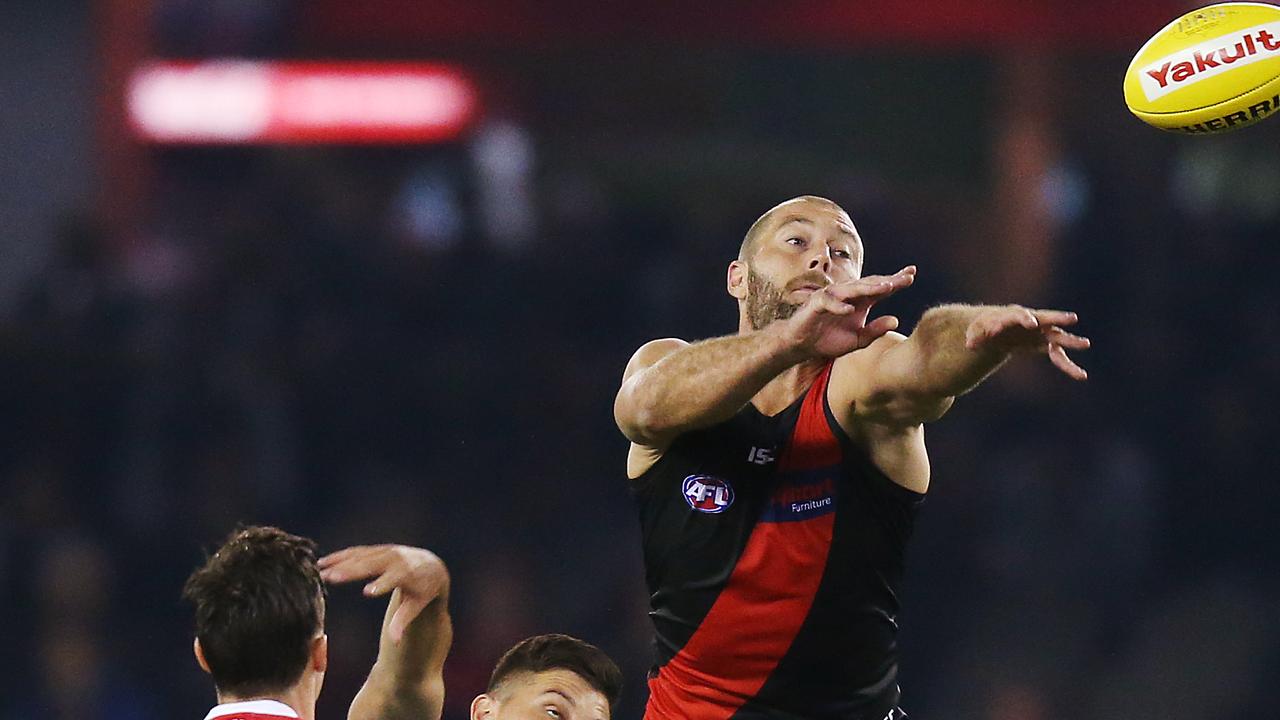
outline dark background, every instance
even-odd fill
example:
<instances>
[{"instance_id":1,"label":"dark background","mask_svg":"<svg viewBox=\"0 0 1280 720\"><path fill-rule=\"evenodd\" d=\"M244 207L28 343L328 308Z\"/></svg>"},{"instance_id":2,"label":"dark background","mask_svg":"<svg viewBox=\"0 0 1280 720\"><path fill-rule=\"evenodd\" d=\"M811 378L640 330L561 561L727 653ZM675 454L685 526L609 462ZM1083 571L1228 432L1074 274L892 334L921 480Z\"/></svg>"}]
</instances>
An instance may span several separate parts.
<instances>
[{"instance_id":1,"label":"dark background","mask_svg":"<svg viewBox=\"0 0 1280 720\"><path fill-rule=\"evenodd\" d=\"M1184 3L918 2L664 3L625 13L593 3L228 0L53 1L0 4L0 169L0 629L0 719L138 720L201 716L214 697L190 654L191 617L177 596L185 577L237 522L277 524L333 550L350 543L403 542L434 548L452 566L457 637L447 668L449 720L460 719L503 649L533 632L568 631L606 648L628 674L624 718L640 716L649 651L638 531L623 475L626 444L612 423L611 402L629 353L652 337L703 338L732 332L737 318L722 275L749 223L774 203L805 192L831 197L849 210L865 241L867 273L919 265L917 285L883 305L910 326L928 306L950 300L1076 309L1095 349L1078 356L1091 380L1074 385L1042 359L1017 360L928 431L935 478L909 554L902 636L904 706L917 718L1275 718L1280 642L1274 399L1280 392L1280 122L1222 137L1179 137L1148 128L1126 113L1119 87L1129 57L1149 34L1191 6ZM122 79L143 58L444 59L468 70L481 88L484 113L458 140L430 146L162 147L136 142L122 122ZM331 669L318 714L340 718L373 659L381 605L343 587L330 600Z\"/></svg>"}]
</instances>

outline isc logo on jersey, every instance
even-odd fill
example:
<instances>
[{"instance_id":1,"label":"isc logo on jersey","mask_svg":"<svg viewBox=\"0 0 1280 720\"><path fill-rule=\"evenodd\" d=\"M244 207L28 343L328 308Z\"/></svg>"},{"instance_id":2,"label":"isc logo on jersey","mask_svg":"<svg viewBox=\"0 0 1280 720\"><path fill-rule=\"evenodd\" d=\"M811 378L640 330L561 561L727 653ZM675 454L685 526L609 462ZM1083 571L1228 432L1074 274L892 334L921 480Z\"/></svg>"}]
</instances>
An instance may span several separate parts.
<instances>
[{"instance_id":1,"label":"isc logo on jersey","mask_svg":"<svg viewBox=\"0 0 1280 720\"><path fill-rule=\"evenodd\" d=\"M728 482L714 477L703 475L691 475L686 478L682 485L683 496L690 507L697 511L712 514L721 513L733 503L734 493Z\"/></svg>"}]
</instances>

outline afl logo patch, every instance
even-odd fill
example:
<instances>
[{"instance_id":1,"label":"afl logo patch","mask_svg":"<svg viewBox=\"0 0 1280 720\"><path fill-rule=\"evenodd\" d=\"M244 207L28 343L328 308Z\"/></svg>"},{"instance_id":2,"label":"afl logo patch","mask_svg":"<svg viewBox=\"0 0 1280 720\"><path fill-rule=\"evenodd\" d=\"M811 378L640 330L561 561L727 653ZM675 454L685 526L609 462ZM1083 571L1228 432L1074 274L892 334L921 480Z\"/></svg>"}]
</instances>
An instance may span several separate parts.
<instances>
[{"instance_id":1,"label":"afl logo patch","mask_svg":"<svg viewBox=\"0 0 1280 720\"><path fill-rule=\"evenodd\" d=\"M703 475L692 475L685 479L682 486L683 495L690 507L697 511L712 514L720 513L727 509L734 502L734 493L728 482L714 477Z\"/></svg>"}]
</instances>

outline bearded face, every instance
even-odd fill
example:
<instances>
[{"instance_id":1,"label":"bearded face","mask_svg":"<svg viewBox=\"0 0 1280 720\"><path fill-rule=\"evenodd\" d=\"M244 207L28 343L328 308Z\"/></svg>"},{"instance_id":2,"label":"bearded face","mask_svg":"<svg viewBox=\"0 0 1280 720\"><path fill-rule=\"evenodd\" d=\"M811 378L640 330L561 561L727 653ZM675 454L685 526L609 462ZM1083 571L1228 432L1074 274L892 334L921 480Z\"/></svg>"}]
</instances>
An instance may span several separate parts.
<instances>
[{"instance_id":1,"label":"bearded face","mask_svg":"<svg viewBox=\"0 0 1280 720\"><path fill-rule=\"evenodd\" d=\"M790 318L803 305L784 301L786 290L772 283L768 279L748 268L748 291L746 301L747 316L753 330L759 330L775 320L784 320Z\"/></svg>"}]
</instances>

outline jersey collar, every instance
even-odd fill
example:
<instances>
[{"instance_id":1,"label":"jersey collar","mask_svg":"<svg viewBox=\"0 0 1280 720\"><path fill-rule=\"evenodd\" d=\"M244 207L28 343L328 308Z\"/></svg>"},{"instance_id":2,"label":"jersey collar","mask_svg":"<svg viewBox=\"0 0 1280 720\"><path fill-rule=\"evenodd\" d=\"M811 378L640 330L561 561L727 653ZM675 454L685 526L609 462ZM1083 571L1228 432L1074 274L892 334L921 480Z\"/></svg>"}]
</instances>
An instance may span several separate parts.
<instances>
[{"instance_id":1,"label":"jersey collar","mask_svg":"<svg viewBox=\"0 0 1280 720\"><path fill-rule=\"evenodd\" d=\"M278 701L266 699L220 704L211 709L206 716L205 720L235 716L267 716L296 719L300 716L287 705Z\"/></svg>"}]
</instances>

